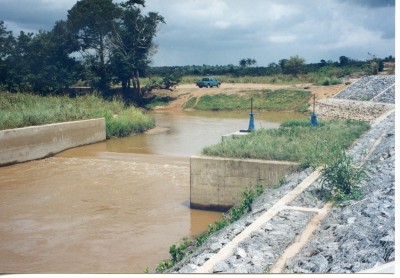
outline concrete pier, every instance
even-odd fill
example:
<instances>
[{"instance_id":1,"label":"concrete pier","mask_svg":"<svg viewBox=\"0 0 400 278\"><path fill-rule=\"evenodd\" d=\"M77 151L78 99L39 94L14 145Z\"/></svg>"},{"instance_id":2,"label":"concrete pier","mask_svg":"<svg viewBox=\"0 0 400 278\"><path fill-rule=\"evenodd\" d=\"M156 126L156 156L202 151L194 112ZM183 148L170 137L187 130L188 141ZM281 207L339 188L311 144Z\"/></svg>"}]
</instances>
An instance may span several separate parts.
<instances>
[{"instance_id":1,"label":"concrete pier","mask_svg":"<svg viewBox=\"0 0 400 278\"><path fill-rule=\"evenodd\" d=\"M221 158L201 156L192 156L190 164L191 168L190 173L190 204L191 208L207 209L221 211L225 211L240 201L240 195L243 190L250 185L254 185L261 184L268 187L275 184L289 172L297 167L298 163L279 161L272 161L249 159L243 159Z\"/></svg>"}]
</instances>

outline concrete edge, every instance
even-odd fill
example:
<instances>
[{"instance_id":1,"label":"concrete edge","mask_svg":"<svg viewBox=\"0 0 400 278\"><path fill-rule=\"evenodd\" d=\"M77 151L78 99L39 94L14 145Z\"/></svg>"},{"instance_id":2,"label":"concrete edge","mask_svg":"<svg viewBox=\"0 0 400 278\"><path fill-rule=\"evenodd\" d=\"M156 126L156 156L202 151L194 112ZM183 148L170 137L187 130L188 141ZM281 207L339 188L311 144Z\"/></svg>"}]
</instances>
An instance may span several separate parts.
<instances>
[{"instance_id":1,"label":"concrete edge","mask_svg":"<svg viewBox=\"0 0 400 278\"><path fill-rule=\"evenodd\" d=\"M105 118L98 118L94 119L47 124L48 125L31 126L13 129L0 130L0 166L4 166L19 163L45 158L68 149L84 145L100 142L106 140L106 127Z\"/></svg>"},{"instance_id":2,"label":"concrete edge","mask_svg":"<svg viewBox=\"0 0 400 278\"><path fill-rule=\"evenodd\" d=\"M233 158L217 157L198 155L193 155L189 157L191 158L202 159L213 159L217 160L234 161L246 161L251 162L266 163L270 163L284 165L293 165L295 166L300 165L299 163L295 162L288 161L270 160L255 159L239 158Z\"/></svg>"}]
</instances>

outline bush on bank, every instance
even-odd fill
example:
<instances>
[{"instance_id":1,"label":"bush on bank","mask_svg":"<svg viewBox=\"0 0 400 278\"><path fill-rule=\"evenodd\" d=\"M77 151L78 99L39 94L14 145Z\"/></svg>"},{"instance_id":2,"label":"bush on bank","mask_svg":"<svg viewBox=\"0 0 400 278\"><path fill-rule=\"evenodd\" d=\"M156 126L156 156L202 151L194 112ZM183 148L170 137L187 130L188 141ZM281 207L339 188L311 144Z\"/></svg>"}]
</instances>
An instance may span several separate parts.
<instances>
[{"instance_id":1,"label":"bush on bank","mask_svg":"<svg viewBox=\"0 0 400 278\"><path fill-rule=\"evenodd\" d=\"M89 95L72 98L65 96L41 96L24 93L16 93L0 92L0 130L30 126L62 122L88 119L92 118L105 117L106 121L106 138L126 136L130 134L142 132L155 126L155 120L134 107L125 107L123 102L115 100L111 101L106 101L99 97L93 95Z\"/></svg>"}]
</instances>

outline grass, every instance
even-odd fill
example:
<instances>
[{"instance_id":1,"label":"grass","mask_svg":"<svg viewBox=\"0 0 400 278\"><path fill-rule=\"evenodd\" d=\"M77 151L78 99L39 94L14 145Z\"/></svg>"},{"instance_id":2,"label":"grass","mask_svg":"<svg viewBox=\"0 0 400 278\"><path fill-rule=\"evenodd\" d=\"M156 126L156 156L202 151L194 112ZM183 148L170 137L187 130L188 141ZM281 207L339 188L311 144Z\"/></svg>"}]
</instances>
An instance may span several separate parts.
<instances>
[{"instance_id":1,"label":"grass","mask_svg":"<svg viewBox=\"0 0 400 278\"><path fill-rule=\"evenodd\" d=\"M358 199L362 196L362 192L356 185L365 177L365 168L361 166L356 166L352 158L347 155L344 150L328 157L324 166L321 171L322 184L328 186L328 195L331 195L330 198L336 205L348 200Z\"/></svg>"},{"instance_id":2,"label":"grass","mask_svg":"<svg viewBox=\"0 0 400 278\"><path fill-rule=\"evenodd\" d=\"M270 160L275 160L299 162L303 167L320 165L324 163L324 159L333 153L336 153L349 147L355 139L359 137L362 133L369 129L369 124L364 122L347 120L343 121L336 120L320 122L318 128L311 128L308 120L294 120L282 123L278 129L260 129L244 137L227 140L215 145L209 146L203 149L202 154L210 156L237 158L248 158Z\"/></svg>"},{"instance_id":3,"label":"grass","mask_svg":"<svg viewBox=\"0 0 400 278\"><path fill-rule=\"evenodd\" d=\"M208 225L208 230L198 235L194 241L190 241L186 238L183 238L181 242L176 245L175 244L171 246L169 251L170 255L170 258L159 263L156 268L156 273L162 273L171 268L177 263L182 260L185 256L191 252L193 248L200 246L213 234L217 232L232 223L236 221L245 214L252 210L252 204L257 197L261 195L264 191L264 185L257 185L253 186L251 185L244 189L241 195L242 199L240 203L232 208L227 212L223 214L221 220L217 221L213 224Z\"/></svg>"},{"instance_id":4,"label":"grass","mask_svg":"<svg viewBox=\"0 0 400 278\"><path fill-rule=\"evenodd\" d=\"M144 114L135 107L125 107L122 101L106 101L99 97L92 95L88 95L74 98L70 98L66 96L48 96L44 97L25 93L12 93L0 92L0 130L62 122L88 119L92 118L105 117L106 121L106 138L126 136L133 133L139 133L155 126L154 119Z\"/></svg>"},{"instance_id":5,"label":"grass","mask_svg":"<svg viewBox=\"0 0 400 278\"><path fill-rule=\"evenodd\" d=\"M309 100L312 94L308 91L300 90L290 90L283 89L274 91L268 90L257 92L246 95L227 95L225 94L209 95L202 96L193 108L199 110L250 110L250 99L253 98L253 106L255 110L280 111L284 111L307 112L309 105Z\"/></svg>"},{"instance_id":6,"label":"grass","mask_svg":"<svg viewBox=\"0 0 400 278\"><path fill-rule=\"evenodd\" d=\"M192 97L184 104L183 108L185 109L189 109L193 108L196 103L197 99L197 97Z\"/></svg>"}]
</instances>

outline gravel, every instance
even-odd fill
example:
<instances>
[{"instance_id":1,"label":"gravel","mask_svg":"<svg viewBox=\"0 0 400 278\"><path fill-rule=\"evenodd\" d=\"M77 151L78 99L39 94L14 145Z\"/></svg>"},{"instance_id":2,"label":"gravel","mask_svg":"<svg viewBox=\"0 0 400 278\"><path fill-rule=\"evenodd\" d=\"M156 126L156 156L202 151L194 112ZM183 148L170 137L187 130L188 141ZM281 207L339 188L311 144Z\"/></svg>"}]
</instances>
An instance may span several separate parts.
<instances>
[{"instance_id":1,"label":"gravel","mask_svg":"<svg viewBox=\"0 0 400 278\"><path fill-rule=\"evenodd\" d=\"M354 100L368 101L373 99L393 86L394 91L395 79L395 75L383 75L381 76L366 76L360 79L356 82L350 85L336 95L334 98ZM383 99L380 101L394 103L394 98L394 94L392 94L393 97Z\"/></svg>"},{"instance_id":2,"label":"gravel","mask_svg":"<svg viewBox=\"0 0 400 278\"><path fill-rule=\"evenodd\" d=\"M363 193L363 199L356 201L349 201L339 206L334 206L315 231L311 239L298 254L286 261L283 273L353 273L395 260L395 156L395 113L391 113L386 119L375 125L365 134L355 142L348 152L356 163L365 162L368 177L358 184ZM213 273L267 273L289 245L296 241L315 213L311 211L301 211L293 209L286 209L281 211L248 238L241 242L230 257L217 263L213 269ZM295 187L312 172L311 168L288 176L284 185L277 189L268 189L253 203L252 212L212 236L201 246L175 266L171 272L187 273L192 272L202 265L232 239L272 206L278 200ZM379 93L372 94L371 92L386 89L385 94L394 94L394 89L387 89L388 85L394 87L394 77L390 76L382 78L373 76L363 78L337 95L335 99L328 100L333 103L347 107L349 100L338 99L339 94L342 98L360 98L367 95L372 99L377 96L382 97ZM317 180L289 204L289 206L300 206L304 208L322 208L327 201L320 194L321 181ZM355 114L362 114L362 120L371 121L389 110L394 108L392 104L350 100ZM365 152L375 146L373 153ZM358 93L359 90L365 90L365 94ZM393 95L386 98L395 100Z\"/></svg>"},{"instance_id":3,"label":"gravel","mask_svg":"<svg viewBox=\"0 0 400 278\"><path fill-rule=\"evenodd\" d=\"M367 178L359 184L364 194L362 201L351 201L339 207L334 207L324 220L312 239L297 256L286 262L285 273L313 273L317 272L330 273L352 273L371 268L378 265L395 260L394 246L395 210L395 158L394 113L388 120L380 124L378 128L371 130L368 135L370 136L383 135L382 140L365 164L367 171ZM367 136L358 142L357 148L361 150L371 141ZM326 261L330 263L322 270L317 267Z\"/></svg>"}]
</instances>

